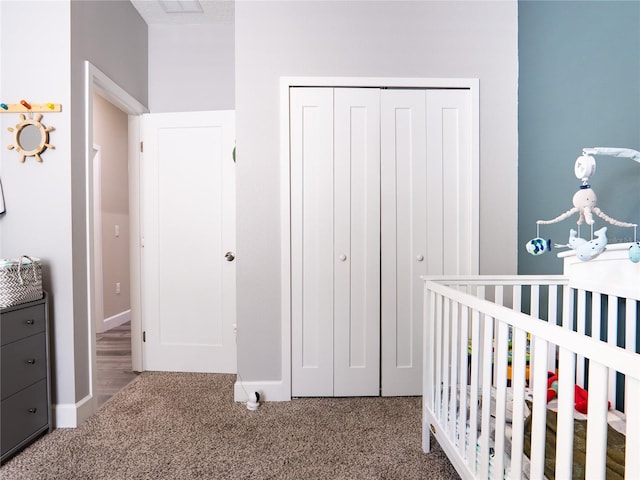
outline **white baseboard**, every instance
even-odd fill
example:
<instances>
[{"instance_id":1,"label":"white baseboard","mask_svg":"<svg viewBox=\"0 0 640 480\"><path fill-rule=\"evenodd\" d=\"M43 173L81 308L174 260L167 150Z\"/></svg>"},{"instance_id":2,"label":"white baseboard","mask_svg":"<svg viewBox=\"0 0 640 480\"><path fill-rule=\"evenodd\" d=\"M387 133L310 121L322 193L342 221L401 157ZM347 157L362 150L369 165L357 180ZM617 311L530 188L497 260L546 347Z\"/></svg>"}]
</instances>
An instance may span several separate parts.
<instances>
[{"instance_id":1,"label":"white baseboard","mask_svg":"<svg viewBox=\"0 0 640 480\"><path fill-rule=\"evenodd\" d=\"M92 395L88 395L75 404L57 404L53 405L53 423L56 428L76 428L97 411L93 399Z\"/></svg>"},{"instance_id":2,"label":"white baseboard","mask_svg":"<svg viewBox=\"0 0 640 480\"><path fill-rule=\"evenodd\" d=\"M103 328L102 333L128 322L131 321L131 311L130 309L110 317L103 320Z\"/></svg>"},{"instance_id":3,"label":"white baseboard","mask_svg":"<svg viewBox=\"0 0 640 480\"><path fill-rule=\"evenodd\" d=\"M254 392L259 392L261 401L291 401L291 396L290 391L285 391L282 381L243 381L237 380L234 386L234 398L236 402L247 402L249 393Z\"/></svg>"}]
</instances>

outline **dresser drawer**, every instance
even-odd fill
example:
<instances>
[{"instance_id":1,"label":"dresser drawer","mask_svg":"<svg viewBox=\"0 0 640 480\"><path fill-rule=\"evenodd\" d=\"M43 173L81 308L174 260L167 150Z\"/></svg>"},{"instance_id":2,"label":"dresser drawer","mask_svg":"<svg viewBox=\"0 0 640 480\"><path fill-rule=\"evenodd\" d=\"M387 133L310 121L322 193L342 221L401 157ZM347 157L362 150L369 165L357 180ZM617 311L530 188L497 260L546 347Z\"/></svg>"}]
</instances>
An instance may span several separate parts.
<instances>
[{"instance_id":1,"label":"dresser drawer","mask_svg":"<svg viewBox=\"0 0 640 480\"><path fill-rule=\"evenodd\" d=\"M1 355L0 374L0 391L2 399L6 398L41 379L46 377L47 373L46 352L46 334L43 332L2 346L0 354Z\"/></svg>"},{"instance_id":2,"label":"dresser drawer","mask_svg":"<svg viewBox=\"0 0 640 480\"><path fill-rule=\"evenodd\" d=\"M21 338L45 331L45 313L44 304L42 304L7 312L3 312L0 316L0 338L2 345L12 342Z\"/></svg>"},{"instance_id":3,"label":"dresser drawer","mask_svg":"<svg viewBox=\"0 0 640 480\"><path fill-rule=\"evenodd\" d=\"M22 443L32 435L48 428L47 382L43 380L3 400L0 407L1 414L0 421L1 455L3 455Z\"/></svg>"}]
</instances>

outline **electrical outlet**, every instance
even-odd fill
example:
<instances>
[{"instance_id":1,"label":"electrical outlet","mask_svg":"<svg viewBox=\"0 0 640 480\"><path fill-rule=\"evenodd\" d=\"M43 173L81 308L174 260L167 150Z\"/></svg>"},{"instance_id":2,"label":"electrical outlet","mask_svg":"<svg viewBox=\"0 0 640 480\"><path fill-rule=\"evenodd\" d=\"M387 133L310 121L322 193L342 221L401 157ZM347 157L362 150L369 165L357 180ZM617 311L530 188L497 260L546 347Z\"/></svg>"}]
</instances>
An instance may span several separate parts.
<instances>
[{"instance_id":1,"label":"electrical outlet","mask_svg":"<svg viewBox=\"0 0 640 480\"><path fill-rule=\"evenodd\" d=\"M115 291L116 294L120 294L121 292L121 285L118 281L116 284Z\"/></svg>"}]
</instances>

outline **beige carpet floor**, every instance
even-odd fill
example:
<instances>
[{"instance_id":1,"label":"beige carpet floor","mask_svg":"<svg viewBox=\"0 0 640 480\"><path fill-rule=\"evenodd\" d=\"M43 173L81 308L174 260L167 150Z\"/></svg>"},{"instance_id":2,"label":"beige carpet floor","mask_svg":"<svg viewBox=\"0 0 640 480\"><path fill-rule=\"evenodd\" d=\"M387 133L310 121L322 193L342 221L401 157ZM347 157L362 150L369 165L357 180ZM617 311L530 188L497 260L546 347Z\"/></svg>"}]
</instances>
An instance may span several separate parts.
<instances>
[{"instance_id":1,"label":"beige carpet floor","mask_svg":"<svg viewBox=\"0 0 640 480\"><path fill-rule=\"evenodd\" d=\"M45 436L1 467L0 476L2 480L177 479L455 479L459 477L436 442L432 440L432 453L424 454L421 449L421 398L327 398L297 399L290 402L266 402L256 411L248 411L244 404L233 402L233 385L236 375L223 375L145 372L121 392L106 402L98 412L77 429L58 429Z\"/></svg>"}]
</instances>

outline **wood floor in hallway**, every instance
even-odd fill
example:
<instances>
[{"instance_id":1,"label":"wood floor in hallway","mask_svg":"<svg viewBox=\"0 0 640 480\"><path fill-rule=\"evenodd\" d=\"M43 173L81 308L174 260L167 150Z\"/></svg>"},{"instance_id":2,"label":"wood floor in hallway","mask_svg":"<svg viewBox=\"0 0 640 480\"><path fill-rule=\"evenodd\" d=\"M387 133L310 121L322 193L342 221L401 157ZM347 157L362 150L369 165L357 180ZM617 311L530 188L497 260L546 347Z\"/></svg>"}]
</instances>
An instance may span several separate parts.
<instances>
[{"instance_id":1,"label":"wood floor in hallway","mask_svg":"<svg viewBox=\"0 0 640 480\"><path fill-rule=\"evenodd\" d=\"M131 326L128 322L105 332L96 335L97 379L98 408L135 378L138 374L132 371L131 348Z\"/></svg>"}]
</instances>

